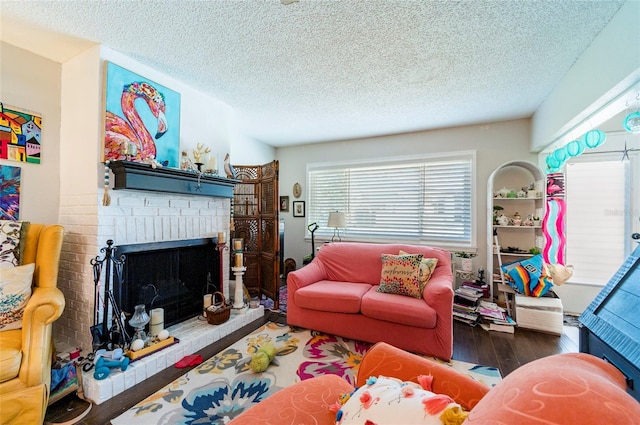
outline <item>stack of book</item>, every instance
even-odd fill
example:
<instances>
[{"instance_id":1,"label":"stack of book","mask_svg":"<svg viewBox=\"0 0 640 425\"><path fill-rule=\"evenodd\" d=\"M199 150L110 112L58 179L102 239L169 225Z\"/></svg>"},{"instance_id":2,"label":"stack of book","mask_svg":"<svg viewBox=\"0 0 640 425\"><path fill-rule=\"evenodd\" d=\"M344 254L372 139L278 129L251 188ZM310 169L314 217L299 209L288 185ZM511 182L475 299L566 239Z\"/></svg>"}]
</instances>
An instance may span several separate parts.
<instances>
[{"instance_id":1,"label":"stack of book","mask_svg":"<svg viewBox=\"0 0 640 425\"><path fill-rule=\"evenodd\" d=\"M495 303L484 300L481 300L478 305L477 310L480 317L481 325L483 329L509 333L514 333L514 330L516 323L511 317L507 315L505 309L499 306Z\"/></svg>"},{"instance_id":2,"label":"stack of book","mask_svg":"<svg viewBox=\"0 0 640 425\"><path fill-rule=\"evenodd\" d=\"M464 285L455 290L453 309L453 317L454 319L468 324L474 326L479 322L480 316L477 311L479 298L482 298L483 294L482 290L468 286Z\"/></svg>"}]
</instances>

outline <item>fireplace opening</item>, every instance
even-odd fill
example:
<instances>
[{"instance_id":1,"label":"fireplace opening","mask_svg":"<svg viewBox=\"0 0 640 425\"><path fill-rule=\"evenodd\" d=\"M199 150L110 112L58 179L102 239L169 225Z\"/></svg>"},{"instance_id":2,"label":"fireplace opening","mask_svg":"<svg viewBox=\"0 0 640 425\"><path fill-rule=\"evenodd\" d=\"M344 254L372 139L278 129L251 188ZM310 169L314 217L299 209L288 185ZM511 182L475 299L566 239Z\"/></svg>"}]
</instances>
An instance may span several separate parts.
<instances>
[{"instance_id":1,"label":"fireplace opening","mask_svg":"<svg viewBox=\"0 0 640 425\"><path fill-rule=\"evenodd\" d=\"M153 308L164 308L164 328L189 319L201 314L203 306L203 294L220 291L220 254L213 239L193 239L187 240L159 242L118 246L114 255L119 258L123 254L125 258L122 275L114 277L113 293L117 303L125 314L133 313L135 305L145 304L147 313Z\"/></svg>"}]
</instances>

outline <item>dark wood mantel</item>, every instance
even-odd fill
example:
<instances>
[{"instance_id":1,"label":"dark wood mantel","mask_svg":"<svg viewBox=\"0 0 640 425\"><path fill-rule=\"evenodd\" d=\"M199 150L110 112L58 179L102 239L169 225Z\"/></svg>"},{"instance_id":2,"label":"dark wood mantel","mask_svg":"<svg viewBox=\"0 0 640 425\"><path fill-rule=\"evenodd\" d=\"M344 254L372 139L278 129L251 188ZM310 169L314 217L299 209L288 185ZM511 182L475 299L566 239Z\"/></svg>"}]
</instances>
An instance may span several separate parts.
<instances>
[{"instance_id":1,"label":"dark wood mantel","mask_svg":"<svg viewBox=\"0 0 640 425\"><path fill-rule=\"evenodd\" d=\"M145 164L127 161L111 161L109 166L115 176L114 189L127 189L174 193L205 196L232 198L234 186L239 180L171 168L152 168L149 164Z\"/></svg>"}]
</instances>

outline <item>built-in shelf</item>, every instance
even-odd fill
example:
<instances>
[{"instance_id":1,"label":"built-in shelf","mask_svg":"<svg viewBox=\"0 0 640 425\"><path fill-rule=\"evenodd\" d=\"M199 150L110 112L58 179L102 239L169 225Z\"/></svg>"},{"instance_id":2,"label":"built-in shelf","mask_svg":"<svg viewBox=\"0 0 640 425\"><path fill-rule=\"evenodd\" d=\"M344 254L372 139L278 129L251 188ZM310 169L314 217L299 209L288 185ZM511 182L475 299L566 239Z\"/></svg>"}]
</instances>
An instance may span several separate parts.
<instances>
[{"instance_id":1,"label":"built-in shelf","mask_svg":"<svg viewBox=\"0 0 640 425\"><path fill-rule=\"evenodd\" d=\"M523 253L509 252L502 251L499 253L503 256L520 257L531 257L535 254L526 253ZM496 255L498 254L493 254Z\"/></svg>"},{"instance_id":2,"label":"built-in shelf","mask_svg":"<svg viewBox=\"0 0 640 425\"><path fill-rule=\"evenodd\" d=\"M206 196L232 198L234 186L239 180L207 174L164 167L152 168L151 165L127 161L111 161L109 166L114 175L114 190L127 189Z\"/></svg>"},{"instance_id":3,"label":"built-in shelf","mask_svg":"<svg viewBox=\"0 0 640 425\"><path fill-rule=\"evenodd\" d=\"M544 199L541 197L522 197L518 198L518 197L513 198L503 197L495 197L492 199L499 201L518 201L535 200L539 200Z\"/></svg>"},{"instance_id":4,"label":"built-in shelf","mask_svg":"<svg viewBox=\"0 0 640 425\"><path fill-rule=\"evenodd\" d=\"M540 226L534 226L522 225L518 226L512 225L493 225L494 228L511 228L532 229L539 229L542 227Z\"/></svg>"}]
</instances>

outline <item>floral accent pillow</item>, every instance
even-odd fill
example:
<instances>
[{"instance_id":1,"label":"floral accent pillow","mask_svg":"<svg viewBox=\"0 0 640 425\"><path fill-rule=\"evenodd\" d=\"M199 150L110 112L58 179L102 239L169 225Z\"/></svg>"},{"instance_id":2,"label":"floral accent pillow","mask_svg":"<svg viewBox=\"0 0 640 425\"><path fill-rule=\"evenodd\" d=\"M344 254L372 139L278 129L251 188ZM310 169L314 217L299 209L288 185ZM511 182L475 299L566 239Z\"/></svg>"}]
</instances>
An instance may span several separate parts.
<instances>
[{"instance_id":1,"label":"floral accent pillow","mask_svg":"<svg viewBox=\"0 0 640 425\"><path fill-rule=\"evenodd\" d=\"M446 425L457 425L462 423L468 415L450 396L436 394L423 388L414 382L402 381L396 378L380 376L368 378L366 385L362 386L349 396L343 397L336 407L339 408L336 413L336 424L343 425L361 425L368 424L385 425L396 424L410 425L417 424Z\"/></svg>"},{"instance_id":2,"label":"floral accent pillow","mask_svg":"<svg viewBox=\"0 0 640 425\"><path fill-rule=\"evenodd\" d=\"M0 331L19 329L22 327L22 319L24 311L32 293L31 289L32 285L33 273L36 265L32 262L31 264L3 269L0 274Z\"/></svg>"},{"instance_id":3,"label":"floral accent pillow","mask_svg":"<svg viewBox=\"0 0 640 425\"><path fill-rule=\"evenodd\" d=\"M421 299L424 286L419 279L420 263L423 257L422 254L412 255L403 255L381 254L382 264L382 268L380 285L377 290L377 292L394 294L408 296Z\"/></svg>"},{"instance_id":4,"label":"floral accent pillow","mask_svg":"<svg viewBox=\"0 0 640 425\"><path fill-rule=\"evenodd\" d=\"M436 258L423 258L420 263L419 269L419 273L418 278L421 283L426 286L434 271L437 265L438 259ZM402 255L406 255L410 254L401 250L400 249L399 254Z\"/></svg>"},{"instance_id":5,"label":"floral accent pillow","mask_svg":"<svg viewBox=\"0 0 640 425\"><path fill-rule=\"evenodd\" d=\"M5 268L18 266L20 263L20 248L21 230L23 226L23 222L10 220L0 220L0 268Z\"/></svg>"}]
</instances>

